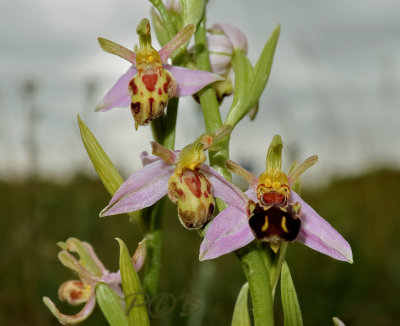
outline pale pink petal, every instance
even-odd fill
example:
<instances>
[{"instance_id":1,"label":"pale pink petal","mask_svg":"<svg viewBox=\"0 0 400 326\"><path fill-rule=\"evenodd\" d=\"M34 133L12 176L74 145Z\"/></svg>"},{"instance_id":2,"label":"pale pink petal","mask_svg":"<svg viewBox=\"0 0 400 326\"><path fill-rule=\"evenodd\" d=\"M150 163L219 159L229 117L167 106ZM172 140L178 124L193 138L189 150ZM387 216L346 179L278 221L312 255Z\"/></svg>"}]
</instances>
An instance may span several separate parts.
<instances>
[{"instance_id":1,"label":"pale pink petal","mask_svg":"<svg viewBox=\"0 0 400 326\"><path fill-rule=\"evenodd\" d=\"M240 30L234 26L229 24L214 24L212 28L213 30L222 31L228 37L231 42L234 49L238 49L244 51L242 52L247 53L248 49L246 36Z\"/></svg>"},{"instance_id":2,"label":"pale pink petal","mask_svg":"<svg viewBox=\"0 0 400 326\"><path fill-rule=\"evenodd\" d=\"M254 189L250 188L250 189L245 192L245 193L247 197L255 202L257 202L258 201L256 191Z\"/></svg>"},{"instance_id":3,"label":"pale pink petal","mask_svg":"<svg viewBox=\"0 0 400 326\"><path fill-rule=\"evenodd\" d=\"M229 182L221 175L215 170L211 167L205 164L200 165L200 170L204 172L211 183L213 187L213 196L224 200L226 204L244 212L246 212L247 199L240 189L239 190L236 186Z\"/></svg>"},{"instance_id":4,"label":"pale pink petal","mask_svg":"<svg viewBox=\"0 0 400 326\"><path fill-rule=\"evenodd\" d=\"M204 260L213 259L225 254L229 253L246 245L255 239L249 225L246 213L231 206L229 206L215 217L206 231L206 233L200 247L200 253L199 260Z\"/></svg>"},{"instance_id":5,"label":"pale pink petal","mask_svg":"<svg viewBox=\"0 0 400 326\"><path fill-rule=\"evenodd\" d=\"M106 216L131 212L136 211L149 206L153 204L166 195L168 180L174 171L174 167L166 164L162 159L149 164L129 177L121 186L115 194L107 207L102 210L99 216Z\"/></svg>"},{"instance_id":6,"label":"pale pink petal","mask_svg":"<svg viewBox=\"0 0 400 326\"><path fill-rule=\"evenodd\" d=\"M232 48L233 50L232 44L228 38L228 37L222 34L211 34L207 35L207 40L208 50L211 52L222 53L228 55L232 55Z\"/></svg>"},{"instance_id":7,"label":"pale pink petal","mask_svg":"<svg viewBox=\"0 0 400 326\"><path fill-rule=\"evenodd\" d=\"M178 86L175 96L179 97L191 95L197 92L207 85L217 81L224 79L218 75L205 71L193 70L181 67L174 66L170 65L163 65L163 67L172 73L175 78L176 82Z\"/></svg>"},{"instance_id":8,"label":"pale pink petal","mask_svg":"<svg viewBox=\"0 0 400 326\"><path fill-rule=\"evenodd\" d=\"M90 315L93 310L95 306L96 301L95 299L94 290L92 294L92 295L84 306L81 311L74 315L67 315L63 314L59 311L55 305L48 297L44 297L43 300L44 303L49 309L52 313L60 322L61 323L65 325L75 325L83 321Z\"/></svg>"},{"instance_id":9,"label":"pale pink petal","mask_svg":"<svg viewBox=\"0 0 400 326\"><path fill-rule=\"evenodd\" d=\"M351 263L353 262L352 251L348 242L325 220L320 216L306 203L300 198L301 197L292 190L289 200L290 203L300 202L301 206L301 211L300 216L301 222L301 228L298 236L296 240L315 250L327 255L338 260L346 261Z\"/></svg>"},{"instance_id":10,"label":"pale pink petal","mask_svg":"<svg viewBox=\"0 0 400 326\"><path fill-rule=\"evenodd\" d=\"M122 75L111 89L103 98L96 107L95 111L107 111L113 108L118 107L126 107L130 106L131 98L128 90L128 86L130 81L134 76L137 72L135 67L131 66L127 71L127 72Z\"/></svg>"},{"instance_id":11,"label":"pale pink petal","mask_svg":"<svg viewBox=\"0 0 400 326\"><path fill-rule=\"evenodd\" d=\"M189 24L184 27L159 51L159 53L162 63L166 63L168 58L180 47L184 44L189 41L193 34L195 30L196 29L194 24Z\"/></svg>"}]
</instances>

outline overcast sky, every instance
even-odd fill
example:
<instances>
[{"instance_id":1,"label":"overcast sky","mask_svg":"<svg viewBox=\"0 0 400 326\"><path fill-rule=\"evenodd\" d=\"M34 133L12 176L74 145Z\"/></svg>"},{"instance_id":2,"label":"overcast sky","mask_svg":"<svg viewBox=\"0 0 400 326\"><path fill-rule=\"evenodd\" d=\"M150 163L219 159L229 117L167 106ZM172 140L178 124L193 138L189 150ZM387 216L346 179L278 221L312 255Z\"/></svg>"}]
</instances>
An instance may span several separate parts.
<instances>
[{"instance_id":1,"label":"overcast sky","mask_svg":"<svg viewBox=\"0 0 400 326\"><path fill-rule=\"evenodd\" d=\"M280 133L284 140L286 157L302 159L317 153L321 160L310 175L313 180L337 174L350 174L381 165L399 167L400 157L400 0L356 0L350 1L300 0L282 1L250 0L244 1L210 0L208 7L208 26L219 21L234 24L248 36L250 60L254 63L270 33L277 24L281 23L281 34L268 86L260 101L260 110L256 121L249 123L246 118L235 130L232 137L231 158L253 168L258 173L262 171L268 144L274 134ZM40 174L48 177L69 175L78 169L92 170L80 141L76 118L78 112L92 130L114 162L127 175L140 167L138 156L142 150L149 150L150 128L140 128L136 133L130 109L116 109L106 113L95 113L92 108L130 64L119 58L105 53L98 47L96 37L103 36L131 48L137 41L135 30L140 18L149 17L150 3L144 0L2 0L0 7L0 177L11 178L23 176L30 164L27 146L32 140L29 131L29 108L34 107L37 121L34 131ZM182 101L178 118L177 149L198 136L203 127L198 118L196 106L190 97ZM21 94L25 80L34 80L38 85L32 102ZM92 97L87 99L87 84L93 82L97 85ZM222 109L225 116L230 102L229 98Z\"/></svg>"}]
</instances>

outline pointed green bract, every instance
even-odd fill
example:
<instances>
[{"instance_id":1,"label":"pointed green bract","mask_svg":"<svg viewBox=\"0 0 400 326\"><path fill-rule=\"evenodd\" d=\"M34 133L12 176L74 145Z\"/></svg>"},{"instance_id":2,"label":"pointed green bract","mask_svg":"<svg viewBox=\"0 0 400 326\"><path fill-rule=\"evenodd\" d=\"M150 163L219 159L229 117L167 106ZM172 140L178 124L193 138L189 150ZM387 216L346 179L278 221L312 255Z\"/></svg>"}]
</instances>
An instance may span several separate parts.
<instances>
[{"instance_id":1,"label":"pointed green bract","mask_svg":"<svg viewBox=\"0 0 400 326\"><path fill-rule=\"evenodd\" d=\"M125 311L121 304L120 299L116 293L112 290L110 288L107 284L99 283L96 288L96 299L104 315L108 322L112 326L129 326L128 321L126 317Z\"/></svg>"},{"instance_id":2,"label":"pointed green bract","mask_svg":"<svg viewBox=\"0 0 400 326\"><path fill-rule=\"evenodd\" d=\"M335 317L333 317L333 322L334 326L345 326L345 325L339 318Z\"/></svg>"},{"instance_id":3,"label":"pointed green bract","mask_svg":"<svg viewBox=\"0 0 400 326\"><path fill-rule=\"evenodd\" d=\"M122 286L125 298L126 312L129 326L143 326L150 325L148 314L146 308L146 299L137 274L135 270L127 247L121 239L116 238L120 246L120 258L119 262L121 275Z\"/></svg>"},{"instance_id":4,"label":"pointed green bract","mask_svg":"<svg viewBox=\"0 0 400 326\"><path fill-rule=\"evenodd\" d=\"M108 192L112 195L116 192L124 180L120 175L109 158L100 145L95 137L87 126L80 117L78 114L78 122L80 130L83 143L97 173Z\"/></svg>"},{"instance_id":5,"label":"pointed green bract","mask_svg":"<svg viewBox=\"0 0 400 326\"><path fill-rule=\"evenodd\" d=\"M234 98L232 104L232 109L237 105L239 100L244 101L246 97L247 86L250 79L253 73L253 68L246 54L241 50L237 50L233 52L232 59L232 64L233 70L235 74L235 87Z\"/></svg>"},{"instance_id":6,"label":"pointed green bract","mask_svg":"<svg viewBox=\"0 0 400 326\"><path fill-rule=\"evenodd\" d=\"M281 294L282 302L284 317L284 326L302 326L303 322L300 308L297 296L288 265L285 260L282 265L281 278Z\"/></svg>"},{"instance_id":7,"label":"pointed green bract","mask_svg":"<svg viewBox=\"0 0 400 326\"><path fill-rule=\"evenodd\" d=\"M235 126L256 104L263 92L268 81L275 51L280 32L280 26L278 25L273 31L262 52L255 66L244 90L232 106L225 123Z\"/></svg>"},{"instance_id":8,"label":"pointed green bract","mask_svg":"<svg viewBox=\"0 0 400 326\"><path fill-rule=\"evenodd\" d=\"M193 24L196 26L200 21L203 16L206 2L205 0L180 0L181 7L183 19L183 26L184 26L188 24Z\"/></svg>"},{"instance_id":9,"label":"pointed green bract","mask_svg":"<svg viewBox=\"0 0 400 326\"><path fill-rule=\"evenodd\" d=\"M162 46L163 46L168 43L169 39L167 31L160 16L157 13L154 8L153 6L151 9L151 18L154 29L158 40L161 45Z\"/></svg>"},{"instance_id":10,"label":"pointed green bract","mask_svg":"<svg viewBox=\"0 0 400 326\"><path fill-rule=\"evenodd\" d=\"M78 122L83 143L91 161L94 167L104 186L112 197L124 181L107 155L93 134L87 126L80 117L78 114ZM143 224L141 220L141 215L140 211L136 211L128 214L137 224L143 228Z\"/></svg>"},{"instance_id":11,"label":"pointed green bract","mask_svg":"<svg viewBox=\"0 0 400 326\"><path fill-rule=\"evenodd\" d=\"M162 0L149 0L157 10L158 11L168 34L169 39L171 39L176 33L176 29L173 23L172 18L170 14L166 8Z\"/></svg>"},{"instance_id":12,"label":"pointed green bract","mask_svg":"<svg viewBox=\"0 0 400 326\"><path fill-rule=\"evenodd\" d=\"M249 286L247 282L242 286L242 287L237 298L235 305L232 321L231 326L251 326L251 323L248 308L248 296Z\"/></svg>"}]
</instances>

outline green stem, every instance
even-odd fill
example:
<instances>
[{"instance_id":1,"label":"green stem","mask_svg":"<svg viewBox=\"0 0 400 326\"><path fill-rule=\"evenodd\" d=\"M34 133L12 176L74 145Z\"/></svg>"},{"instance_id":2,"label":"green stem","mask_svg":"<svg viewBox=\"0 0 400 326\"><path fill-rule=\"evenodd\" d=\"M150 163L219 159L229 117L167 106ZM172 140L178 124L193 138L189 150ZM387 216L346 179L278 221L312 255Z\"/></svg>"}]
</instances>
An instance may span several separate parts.
<instances>
[{"instance_id":1,"label":"green stem","mask_svg":"<svg viewBox=\"0 0 400 326\"><path fill-rule=\"evenodd\" d=\"M205 126L207 132L212 132L218 129L223 125L216 93L212 86L207 86L198 93L203 114ZM205 15L197 27L195 34L196 58L196 67L200 70L210 71L209 53L207 48L206 27ZM209 156L210 164L221 174L228 180L231 181L232 177L230 172L226 169L225 164L226 160L229 159L229 142L230 138L228 135L219 143L223 149L219 151L209 151Z\"/></svg>"},{"instance_id":2,"label":"green stem","mask_svg":"<svg viewBox=\"0 0 400 326\"><path fill-rule=\"evenodd\" d=\"M268 270L261 250L253 242L237 252L245 274L248 281L252 299L254 320L256 326L271 326L274 324L273 317L273 303L271 287ZM214 131L223 126L216 94L212 87L208 86L199 92L199 96L207 132ZM195 35L196 52L197 56L196 63L197 69L210 71L210 66L206 39L205 18L203 17L197 28ZM227 169L225 165L226 160L229 159L229 143L230 137L228 136L219 143L223 149L219 151L209 153L210 164L229 181L233 180L231 174ZM220 209L224 208L217 205Z\"/></svg>"},{"instance_id":3,"label":"green stem","mask_svg":"<svg viewBox=\"0 0 400 326\"><path fill-rule=\"evenodd\" d=\"M160 0L149 0L158 11L163 21L165 28L166 28L169 39L172 39L173 37L176 33L177 32L175 26L171 17L163 2Z\"/></svg>"},{"instance_id":4,"label":"green stem","mask_svg":"<svg viewBox=\"0 0 400 326\"><path fill-rule=\"evenodd\" d=\"M149 232L144 236L147 240L146 243L147 257L145 265L145 274L143 284L144 291L151 296L155 295L157 292L161 269L162 243L162 217L166 198L164 198L143 212L143 216L148 225ZM153 133L154 139L168 149L173 149L175 141L175 129L179 99L177 98L172 98L168 104L166 115L153 121L151 125Z\"/></svg>"},{"instance_id":5,"label":"green stem","mask_svg":"<svg viewBox=\"0 0 400 326\"><path fill-rule=\"evenodd\" d=\"M254 322L255 326L274 326L273 307L273 301L269 275L267 268L262 255L262 249L258 248L254 242L236 251L236 252L240 260L246 277L248 281L252 300Z\"/></svg>"},{"instance_id":6,"label":"green stem","mask_svg":"<svg viewBox=\"0 0 400 326\"><path fill-rule=\"evenodd\" d=\"M146 243L147 256L145 264L145 274L143 282L143 286L144 292L153 297L157 292L161 269L162 243L162 215L166 198L165 197L151 207L143 214L150 223L149 227L150 231L145 235Z\"/></svg>"},{"instance_id":7,"label":"green stem","mask_svg":"<svg viewBox=\"0 0 400 326\"><path fill-rule=\"evenodd\" d=\"M154 120L151 124L153 135L154 140L162 145L167 148L172 150L174 148L175 140L175 127L176 123L179 100L180 99L176 97L170 99L168 103L167 110L166 114L163 116Z\"/></svg>"},{"instance_id":8,"label":"green stem","mask_svg":"<svg viewBox=\"0 0 400 326\"><path fill-rule=\"evenodd\" d=\"M285 258L289 243L284 241L281 244L278 255L275 256L275 259L272 266L270 274L271 275L272 295L274 298L276 288L280 277L282 266L283 263Z\"/></svg>"}]
</instances>

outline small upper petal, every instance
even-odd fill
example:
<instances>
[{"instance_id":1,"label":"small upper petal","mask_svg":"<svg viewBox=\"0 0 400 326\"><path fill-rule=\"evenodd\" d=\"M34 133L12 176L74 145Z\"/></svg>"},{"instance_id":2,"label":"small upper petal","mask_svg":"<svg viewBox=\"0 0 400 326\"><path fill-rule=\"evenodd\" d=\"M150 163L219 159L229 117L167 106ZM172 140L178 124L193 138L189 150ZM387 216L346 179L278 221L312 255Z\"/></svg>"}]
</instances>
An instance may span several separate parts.
<instances>
[{"instance_id":1,"label":"small upper petal","mask_svg":"<svg viewBox=\"0 0 400 326\"><path fill-rule=\"evenodd\" d=\"M156 161L160 161L163 159L156 155L150 155L147 151L143 151L140 155L140 157L142 161L143 166L145 166ZM171 158L173 159L173 163L176 163L178 160L180 151L174 150L176 151L171 151Z\"/></svg>"},{"instance_id":2,"label":"small upper petal","mask_svg":"<svg viewBox=\"0 0 400 326\"><path fill-rule=\"evenodd\" d=\"M159 51L159 53L162 63L166 63L168 58L180 47L184 44L189 41L195 31L196 28L194 24L189 24L184 27Z\"/></svg>"},{"instance_id":3,"label":"small upper petal","mask_svg":"<svg viewBox=\"0 0 400 326\"><path fill-rule=\"evenodd\" d=\"M136 211L151 205L166 195L168 181L174 170L174 166L167 165L163 160L158 160L145 166L144 168L131 175L120 187L111 200L109 204L100 214L100 216L105 216L131 212Z\"/></svg>"},{"instance_id":4,"label":"small upper petal","mask_svg":"<svg viewBox=\"0 0 400 326\"><path fill-rule=\"evenodd\" d=\"M218 75L205 71L193 70L181 67L174 66L165 64L163 67L172 73L175 78L178 87L175 96L179 97L191 95L197 92L207 85L220 80L224 79Z\"/></svg>"},{"instance_id":5,"label":"small upper petal","mask_svg":"<svg viewBox=\"0 0 400 326\"><path fill-rule=\"evenodd\" d=\"M127 72L122 75L111 89L103 98L96 107L96 111L107 111L115 107L125 107L129 106L131 102L131 98L128 90L128 86L130 81L134 76L137 72L135 67L131 66L127 71Z\"/></svg>"},{"instance_id":6,"label":"small upper petal","mask_svg":"<svg viewBox=\"0 0 400 326\"><path fill-rule=\"evenodd\" d=\"M241 211L246 212L247 199L240 189L228 181L214 169L206 164L202 164L200 168L206 175L213 187L213 196L221 199L225 201L228 205L232 206Z\"/></svg>"},{"instance_id":7,"label":"small upper petal","mask_svg":"<svg viewBox=\"0 0 400 326\"><path fill-rule=\"evenodd\" d=\"M300 196L293 191L291 191L291 195L289 199L289 203L300 202L301 208L300 218L302 223L299 234L296 240L315 250L327 255L335 259L344 261L353 262L352 250L348 242L325 220L300 198Z\"/></svg>"},{"instance_id":8,"label":"small upper petal","mask_svg":"<svg viewBox=\"0 0 400 326\"><path fill-rule=\"evenodd\" d=\"M204 239L201 244L200 249L200 253L199 260L204 260L213 259L225 254L229 253L246 245L255 239L249 225L246 213L231 206L229 206L219 214L212 220L211 224L207 229Z\"/></svg>"}]
</instances>

